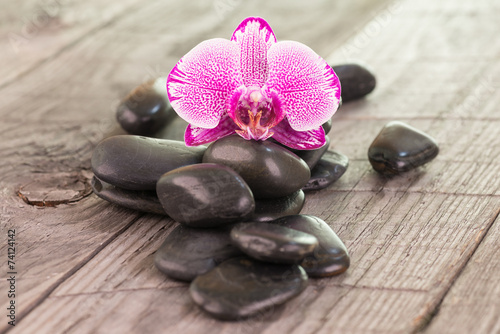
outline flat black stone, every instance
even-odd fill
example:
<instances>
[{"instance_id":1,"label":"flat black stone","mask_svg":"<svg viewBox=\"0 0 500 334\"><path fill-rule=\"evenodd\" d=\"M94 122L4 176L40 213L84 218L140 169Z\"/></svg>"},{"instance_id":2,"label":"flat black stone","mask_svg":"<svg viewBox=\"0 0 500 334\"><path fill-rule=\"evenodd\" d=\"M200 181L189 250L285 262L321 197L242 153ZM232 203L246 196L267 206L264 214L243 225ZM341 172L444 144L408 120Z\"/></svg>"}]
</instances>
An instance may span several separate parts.
<instances>
[{"instance_id":1,"label":"flat black stone","mask_svg":"<svg viewBox=\"0 0 500 334\"><path fill-rule=\"evenodd\" d=\"M252 221L269 221L285 216L299 214L303 207L305 200L305 193L301 190L299 190L294 193L288 196L283 197L274 199L259 199L255 201L256 204L254 214L247 220Z\"/></svg>"},{"instance_id":2,"label":"flat black stone","mask_svg":"<svg viewBox=\"0 0 500 334\"><path fill-rule=\"evenodd\" d=\"M330 131L332 127L332 119L330 118L327 122L323 123L322 126L324 130L325 134L328 134Z\"/></svg>"},{"instance_id":3,"label":"flat black stone","mask_svg":"<svg viewBox=\"0 0 500 334\"><path fill-rule=\"evenodd\" d=\"M283 226L262 222L238 223L231 231L231 237L233 244L245 253L253 258L263 261L278 263L300 263L306 256L311 255L318 245L318 239L312 235Z\"/></svg>"},{"instance_id":4,"label":"flat black stone","mask_svg":"<svg viewBox=\"0 0 500 334\"><path fill-rule=\"evenodd\" d=\"M315 167L318 162L328 149L330 144L330 138L327 136L325 136L326 144L321 147L317 149L309 150L290 150L306 162L311 171Z\"/></svg>"},{"instance_id":5,"label":"flat black stone","mask_svg":"<svg viewBox=\"0 0 500 334\"><path fill-rule=\"evenodd\" d=\"M259 199L268 198L277 198L290 195L303 187L308 181L310 177L310 171L306 163L296 155L284 148L269 141L262 141L246 140L237 135L233 135L221 139L211 144L205 153L203 158L203 162L212 163L216 163L228 166L240 174L247 183L252 191L255 197Z\"/></svg>"},{"instance_id":6,"label":"flat black stone","mask_svg":"<svg viewBox=\"0 0 500 334\"><path fill-rule=\"evenodd\" d=\"M435 158L440 151L434 139L425 133L402 122L394 121L385 125L370 146L368 152L369 161L374 169L381 174L392 175L408 171L425 164Z\"/></svg>"},{"instance_id":7,"label":"flat black stone","mask_svg":"<svg viewBox=\"0 0 500 334\"><path fill-rule=\"evenodd\" d=\"M368 69L358 64L344 64L340 65L332 66L340 81L341 85L341 96L343 103L361 98L373 91L376 85L376 78Z\"/></svg>"},{"instance_id":8,"label":"flat black stone","mask_svg":"<svg viewBox=\"0 0 500 334\"><path fill-rule=\"evenodd\" d=\"M347 270L350 264L350 258L344 244L332 229L324 221L317 217L309 215L294 215L280 218L269 223L280 225L294 229L313 235L318 239L319 245L314 251L313 255L307 257L301 262L301 266L305 269L308 275L314 277L323 277L341 274Z\"/></svg>"},{"instance_id":9,"label":"flat black stone","mask_svg":"<svg viewBox=\"0 0 500 334\"><path fill-rule=\"evenodd\" d=\"M189 281L193 280L194 278L207 272L222 262L233 257L240 256L244 254L236 247L232 245L230 234L230 227L226 228L208 229L197 229L179 225L169 234L163 243L155 254L154 263L159 270L172 278L180 280Z\"/></svg>"},{"instance_id":10,"label":"flat black stone","mask_svg":"<svg viewBox=\"0 0 500 334\"><path fill-rule=\"evenodd\" d=\"M163 175L157 183L157 194L166 213L175 220L183 224L194 227L212 227L244 220L253 214L255 207L255 202L251 190L239 175L227 166L203 163L184 167L173 170Z\"/></svg>"},{"instance_id":11,"label":"flat black stone","mask_svg":"<svg viewBox=\"0 0 500 334\"><path fill-rule=\"evenodd\" d=\"M190 290L191 298L205 311L218 318L228 320L236 320L248 317L259 313L283 303L299 294L306 288L308 279L304 269L297 265L271 264L244 257L227 260L207 273L199 276L191 283Z\"/></svg>"},{"instance_id":12,"label":"flat black stone","mask_svg":"<svg viewBox=\"0 0 500 334\"><path fill-rule=\"evenodd\" d=\"M310 191L323 189L329 186L339 179L344 174L348 167L349 161L348 157L336 151L327 151L316 165L311 172L311 177L307 184L302 189L305 191Z\"/></svg>"},{"instance_id":13,"label":"flat black stone","mask_svg":"<svg viewBox=\"0 0 500 334\"><path fill-rule=\"evenodd\" d=\"M91 183L92 188L95 194L106 201L131 209L140 211L166 215L166 214L155 192L153 191L138 191L119 188L100 180L94 176Z\"/></svg>"},{"instance_id":14,"label":"flat black stone","mask_svg":"<svg viewBox=\"0 0 500 334\"><path fill-rule=\"evenodd\" d=\"M120 135L105 139L98 144L93 153L91 163L94 174L101 180L121 188L133 190L155 190L157 182L162 174L179 167L200 163L206 148L205 146L193 147L186 147L184 142L170 140L156 139L130 135Z\"/></svg>"},{"instance_id":15,"label":"flat black stone","mask_svg":"<svg viewBox=\"0 0 500 334\"><path fill-rule=\"evenodd\" d=\"M122 100L117 109L116 116L119 123L124 130L131 134L149 136L153 135L165 126L169 120L175 117L175 112L170 105L165 87L165 78L160 78L142 84L134 89Z\"/></svg>"}]
</instances>

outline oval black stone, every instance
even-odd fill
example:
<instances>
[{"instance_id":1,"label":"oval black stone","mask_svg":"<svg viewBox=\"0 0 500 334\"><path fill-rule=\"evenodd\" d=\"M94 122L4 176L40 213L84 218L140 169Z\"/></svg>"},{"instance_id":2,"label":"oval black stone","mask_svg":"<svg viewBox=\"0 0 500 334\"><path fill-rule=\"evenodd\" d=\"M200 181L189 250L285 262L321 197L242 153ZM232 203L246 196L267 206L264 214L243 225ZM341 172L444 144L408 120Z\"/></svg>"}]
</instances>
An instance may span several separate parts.
<instances>
[{"instance_id":1,"label":"oval black stone","mask_svg":"<svg viewBox=\"0 0 500 334\"><path fill-rule=\"evenodd\" d=\"M385 125L370 146L368 152L369 161L374 169L381 174L390 175L408 171L420 166L430 161L436 157L439 152L437 144L433 138L421 131L402 122L394 121Z\"/></svg>"},{"instance_id":2,"label":"oval black stone","mask_svg":"<svg viewBox=\"0 0 500 334\"><path fill-rule=\"evenodd\" d=\"M327 151L316 165L311 172L311 177L307 184L302 189L305 191L309 191L323 189L329 186L339 179L344 174L348 167L349 161L348 157L336 151Z\"/></svg>"},{"instance_id":3,"label":"oval black stone","mask_svg":"<svg viewBox=\"0 0 500 334\"><path fill-rule=\"evenodd\" d=\"M328 134L330 131L332 127L332 118L330 118L327 122L323 123L322 126L324 130L325 134Z\"/></svg>"},{"instance_id":4,"label":"oval black stone","mask_svg":"<svg viewBox=\"0 0 500 334\"><path fill-rule=\"evenodd\" d=\"M306 271L309 276L318 277L323 277L337 275L346 271L350 264L350 258L344 244L332 229L324 221L317 217L309 215L294 215L280 218L269 223L276 224L301 231L313 235L318 239L319 245L314 251L313 255L306 257L300 264Z\"/></svg>"},{"instance_id":5,"label":"oval black stone","mask_svg":"<svg viewBox=\"0 0 500 334\"><path fill-rule=\"evenodd\" d=\"M315 167L318 162L328 149L330 144L330 138L327 136L325 136L326 144L321 147L317 149L309 150L292 150L293 154L294 153L306 162L311 171Z\"/></svg>"},{"instance_id":6,"label":"oval black stone","mask_svg":"<svg viewBox=\"0 0 500 334\"><path fill-rule=\"evenodd\" d=\"M169 103L165 86L166 78L159 78L142 84L131 91L120 103L117 109L116 116L118 121L123 129L131 134L149 136L153 135L165 126L169 120L175 117L175 112L172 108Z\"/></svg>"},{"instance_id":7,"label":"oval black stone","mask_svg":"<svg viewBox=\"0 0 500 334\"><path fill-rule=\"evenodd\" d=\"M209 271L222 262L233 257L240 256L244 254L236 247L232 245L230 234L230 228L204 229L197 229L179 225L168 235L163 243L158 250L155 255L154 263L159 270L170 277L179 280L190 281L197 277Z\"/></svg>"},{"instance_id":8,"label":"oval black stone","mask_svg":"<svg viewBox=\"0 0 500 334\"><path fill-rule=\"evenodd\" d=\"M276 144L266 141L262 141L246 140L237 135L233 135L221 139L211 144L205 153L203 158L203 162L210 163L216 163L228 166L237 172L246 181L256 198L277 198L290 195L300 189L306 184L310 177L310 171L306 163L301 159L286 149Z\"/></svg>"},{"instance_id":9,"label":"oval black stone","mask_svg":"<svg viewBox=\"0 0 500 334\"><path fill-rule=\"evenodd\" d=\"M236 320L248 317L284 302L296 296L306 288L308 279L304 269L297 265L271 264L243 257L227 260L207 273L199 276L191 283L190 290L191 298L204 310L219 319Z\"/></svg>"},{"instance_id":10,"label":"oval black stone","mask_svg":"<svg viewBox=\"0 0 500 334\"><path fill-rule=\"evenodd\" d=\"M166 215L166 214L157 196L155 191L139 191L123 189L112 185L101 180L94 176L91 183L92 188L95 194L106 201L131 209L140 211Z\"/></svg>"},{"instance_id":11,"label":"oval black stone","mask_svg":"<svg viewBox=\"0 0 500 334\"><path fill-rule=\"evenodd\" d=\"M128 135L120 135L105 139L98 144L93 153L91 163L93 172L99 179L118 187L133 190L155 190L157 182L162 174L179 167L194 164L200 163L206 148L205 146L193 147L186 147L183 142L170 140L157 139Z\"/></svg>"},{"instance_id":12,"label":"oval black stone","mask_svg":"<svg viewBox=\"0 0 500 334\"><path fill-rule=\"evenodd\" d=\"M285 216L299 214L303 207L305 200L305 193L301 190L299 190L289 196L273 199L257 199L254 213L248 220L251 221L270 221Z\"/></svg>"},{"instance_id":13,"label":"oval black stone","mask_svg":"<svg viewBox=\"0 0 500 334\"><path fill-rule=\"evenodd\" d=\"M277 263L298 263L304 259L307 255L311 255L314 250L318 245L318 239L312 235L283 226L271 224L263 222L252 222L250 223L242 223L235 225L231 231L231 238L234 244L246 254L258 260Z\"/></svg>"},{"instance_id":14,"label":"oval black stone","mask_svg":"<svg viewBox=\"0 0 500 334\"><path fill-rule=\"evenodd\" d=\"M347 102L353 100L361 98L373 91L376 85L376 78L368 69L358 64L345 64L341 65L332 66L340 81L341 85L341 97L343 102Z\"/></svg>"},{"instance_id":15,"label":"oval black stone","mask_svg":"<svg viewBox=\"0 0 500 334\"><path fill-rule=\"evenodd\" d=\"M239 175L228 167L220 165L203 163L179 168L164 174L157 183L157 194L167 214L180 223L194 227L212 227L244 220L254 214L255 204L251 190Z\"/></svg>"}]
</instances>

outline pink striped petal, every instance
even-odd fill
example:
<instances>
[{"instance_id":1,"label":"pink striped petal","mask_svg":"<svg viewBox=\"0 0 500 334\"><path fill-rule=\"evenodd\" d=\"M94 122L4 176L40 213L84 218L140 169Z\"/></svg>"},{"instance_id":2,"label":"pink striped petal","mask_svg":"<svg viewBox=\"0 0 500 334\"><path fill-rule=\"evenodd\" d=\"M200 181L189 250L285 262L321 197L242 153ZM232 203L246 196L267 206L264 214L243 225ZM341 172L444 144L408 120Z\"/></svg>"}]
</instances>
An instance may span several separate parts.
<instances>
[{"instance_id":1,"label":"pink striped petal","mask_svg":"<svg viewBox=\"0 0 500 334\"><path fill-rule=\"evenodd\" d=\"M186 146L196 146L208 143L215 141L224 137L235 133L235 130L239 129L237 125L233 121L226 113L222 118L219 124L215 128L209 129L197 127L190 124L186 129L184 137Z\"/></svg>"},{"instance_id":2,"label":"pink striped petal","mask_svg":"<svg viewBox=\"0 0 500 334\"><path fill-rule=\"evenodd\" d=\"M292 128L285 117L278 125L271 129L274 133L272 137L277 141L284 145L294 149L305 150L315 149L323 146L326 143L324 130L322 126L318 126L320 127L306 131L297 131Z\"/></svg>"},{"instance_id":3,"label":"pink striped petal","mask_svg":"<svg viewBox=\"0 0 500 334\"><path fill-rule=\"evenodd\" d=\"M285 113L292 128L298 131L304 131L316 129L333 116L338 107L340 98L340 82L332 68L318 55L311 49L305 45L295 41L285 41L274 44L268 51L269 72L268 87L279 96Z\"/></svg>"},{"instance_id":4,"label":"pink striped petal","mask_svg":"<svg viewBox=\"0 0 500 334\"><path fill-rule=\"evenodd\" d=\"M268 70L267 53L270 47L276 43L276 38L269 24L263 19L256 17L249 17L240 23L234 32L231 41L234 41L238 45L240 54L241 74L243 83L246 87L255 86L262 87L268 78Z\"/></svg>"},{"instance_id":5,"label":"pink striped petal","mask_svg":"<svg viewBox=\"0 0 500 334\"><path fill-rule=\"evenodd\" d=\"M171 104L182 119L195 126L206 128L213 128L217 126L226 109L227 100L235 89L241 85L241 78L239 72L239 47L234 43L225 39L211 39L197 45L179 61L170 73L167 79L167 86L168 96Z\"/></svg>"}]
</instances>

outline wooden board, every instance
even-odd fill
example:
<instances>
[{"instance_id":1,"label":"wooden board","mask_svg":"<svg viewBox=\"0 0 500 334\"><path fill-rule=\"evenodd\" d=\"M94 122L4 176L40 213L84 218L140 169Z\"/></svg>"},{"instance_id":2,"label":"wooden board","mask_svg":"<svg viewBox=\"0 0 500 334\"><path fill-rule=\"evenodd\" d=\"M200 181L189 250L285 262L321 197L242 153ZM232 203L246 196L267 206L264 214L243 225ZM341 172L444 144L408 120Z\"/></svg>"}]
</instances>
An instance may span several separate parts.
<instances>
[{"instance_id":1,"label":"wooden board","mask_svg":"<svg viewBox=\"0 0 500 334\"><path fill-rule=\"evenodd\" d=\"M0 322L0 332L19 333L153 333L157 332L208 333L407 333L421 331L431 333L490 333L499 331L498 284L500 268L497 264L500 197L499 159L500 149L499 75L500 71L497 19L500 6L487 0L454 2L361 0L342 3L290 1L268 3L218 0L211 2L156 1L146 2L66 3L60 17L80 11L104 13L79 24L46 29L29 44L43 51L17 57L15 70L4 68L0 86L0 153L0 188L1 240L6 240L7 229L16 228L18 247L18 325L14 328ZM167 74L177 60L195 45L206 38L227 37L245 16L260 15L269 21L279 39L296 39L310 46L332 64L358 60L369 64L377 75L378 87L367 99L344 104L334 118L330 146L348 155L352 161L346 174L329 189L308 194L303 212L322 217L344 240L352 256L352 268L338 277L311 280L305 292L290 302L240 323L216 321L199 310L190 299L186 284L168 279L156 270L152 261L154 253L176 223L161 216L142 214L108 204L85 191L90 178L90 156L99 139L122 133L114 119L114 110L120 98L142 81ZM437 138L441 152L434 162L398 177L384 178L373 172L365 156L369 145L385 122L399 118ZM32 13L39 4L27 1L24 6L9 5L0 29L3 34L18 28L11 18ZM21 193L46 206L29 206L17 194ZM0 291L8 291L7 280L0 280ZM0 306L8 303L5 293L0 293ZM0 254L6 254L5 242L1 243ZM15 61L4 54L4 61Z\"/></svg>"}]
</instances>

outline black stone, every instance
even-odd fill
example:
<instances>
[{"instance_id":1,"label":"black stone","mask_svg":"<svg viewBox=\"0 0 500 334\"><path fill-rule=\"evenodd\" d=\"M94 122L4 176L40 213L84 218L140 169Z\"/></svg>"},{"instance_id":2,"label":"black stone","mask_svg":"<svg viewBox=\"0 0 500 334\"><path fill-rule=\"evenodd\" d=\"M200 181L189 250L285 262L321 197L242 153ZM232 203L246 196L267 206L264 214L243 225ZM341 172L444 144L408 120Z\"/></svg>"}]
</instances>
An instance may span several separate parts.
<instances>
[{"instance_id":1,"label":"black stone","mask_svg":"<svg viewBox=\"0 0 500 334\"><path fill-rule=\"evenodd\" d=\"M254 213L248 221L269 221L285 216L298 214L302 210L305 200L305 193L301 190L299 190L294 193L288 196L283 197L274 199L259 199L255 201L256 204Z\"/></svg>"},{"instance_id":2,"label":"black stone","mask_svg":"<svg viewBox=\"0 0 500 334\"><path fill-rule=\"evenodd\" d=\"M398 121L394 121L385 125L370 146L368 152L369 161L375 170L381 174L390 175L408 171L425 164L435 158L440 151L434 139L425 133L406 124Z\"/></svg>"},{"instance_id":3,"label":"black stone","mask_svg":"<svg viewBox=\"0 0 500 334\"><path fill-rule=\"evenodd\" d=\"M340 81L341 85L341 97L343 102L347 102L353 100L361 98L373 91L376 85L376 78L368 69L358 64L345 64L341 65L332 66Z\"/></svg>"},{"instance_id":4,"label":"black stone","mask_svg":"<svg viewBox=\"0 0 500 334\"><path fill-rule=\"evenodd\" d=\"M169 120L175 117L175 112L169 104L167 94L165 87L165 78L160 78L142 84L131 91L120 103L117 109L116 117L122 128L130 134L149 136L153 135L165 126Z\"/></svg>"},{"instance_id":5,"label":"black stone","mask_svg":"<svg viewBox=\"0 0 500 334\"><path fill-rule=\"evenodd\" d=\"M154 263L159 270L172 278L180 280L189 281L193 280L194 278L207 272L222 262L233 257L240 256L244 254L236 247L232 245L230 234L230 228L204 229L197 229L179 225L169 234L158 250L155 255Z\"/></svg>"},{"instance_id":6,"label":"black stone","mask_svg":"<svg viewBox=\"0 0 500 334\"><path fill-rule=\"evenodd\" d=\"M332 127L332 119L330 118L327 122L323 123L322 126L324 130L325 134L328 134L330 131Z\"/></svg>"},{"instance_id":7,"label":"black stone","mask_svg":"<svg viewBox=\"0 0 500 334\"><path fill-rule=\"evenodd\" d=\"M233 135L221 139L211 144L205 153L203 158L203 162L210 163L216 163L228 166L240 174L250 187L255 197L260 199L265 198L277 198L290 195L303 187L308 181L310 177L310 171L306 163L297 156L286 149L278 145L268 141L262 141L246 140L237 135Z\"/></svg>"},{"instance_id":8,"label":"black stone","mask_svg":"<svg viewBox=\"0 0 500 334\"><path fill-rule=\"evenodd\" d=\"M155 137L165 139L176 140L184 142L184 137L185 131L188 125L186 121L179 117L176 117L169 121L166 126L157 133Z\"/></svg>"},{"instance_id":9,"label":"black stone","mask_svg":"<svg viewBox=\"0 0 500 334\"><path fill-rule=\"evenodd\" d=\"M307 287L307 276L303 268L297 265L270 264L243 257L228 260L205 274L199 276L191 282L190 291L192 299L205 311L218 318L228 320L236 320L252 316L284 302L296 296Z\"/></svg>"},{"instance_id":10,"label":"black stone","mask_svg":"<svg viewBox=\"0 0 500 334\"><path fill-rule=\"evenodd\" d=\"M326 144L321 147L317 149L309 150L292 150L293 154L294 153L306 162L311 171L315 167L318 162L328 149L330 144L330 138L327 136L325 136Z\"/></svg>"},{"instance_id":11,"label":"black stone","mask_svg":"<svg viewBox=\"0 0 500 334\"><path fill-rule=\"evenodd\" d=\"M157 183L157 194L167 214L180 223L195 227L212 227L244 220L254 214L255 204L251 190L239 175L227 166L203 163L179 168L164 174Z\"/></svg>"},{"instance_id":12,"label":"black stone","mask_svg":"<svg viewBox=\"0 0 500 334\"><path fill-rule=\"evenodd\" d=\"M339 179L344 174L348 167L349 161L348 157L336 151L327 151L316 165L311 172L311 177L309 181L302 189L305 191L309 191L323 189L329 186Z\"/></svg>"},{"instance_id":13,"label":"black stone","mask_svg":"<svg viewBox=\"0 0 500 334\"><path fill-rule=\"evenodd\" d=\"M166 215L166 214L155 192L153 191L138 191L119 188L100 180L94 176L91 183L92 188L95 194L106 201L131 209L140 211Z\"/></svg>"},{"instance_id":14,"label":"black stone","mask_svg":"<svg viewBox=\"0 0 500 334\"><path fill-rule=\"evenodd\" d=\"M309 215L294 215L280 218L271 222L272 224L276 224L301 231L313 235L318 239L319 245L314 251L313 255L307 257L301 262L301 266L305 269L308 275L314 277L323 277L341 274L347 270L350 264L350 259L346 247L340 239L330 227L324 221L317 217Z\"/></svg>"},{"instance_id":15,"label":"black stone","mask_svg":"<svg viewBox=\"0 0 500 334\"><path fill-rule=\"evenodd\" d=\"M300 263L307 255L311 255L318 244L317 238L312 235L283 226L271 224L263 222L252 222L250 223L242 223L235 225L231 231L231 237L233 244L246 254L258 260L277 263Z\"/></svg>"},{"instance_id":16,"label":"black stone","mask_svg":"<svg viewBox=\"0 0 500 334\"><path fill-rule=\"evenodd\" d=\"M200 163L206 148L205 146L195 147L186 147L184 143L179 141L157 139L128 135L120 135L105 139L98 144L93 153L91 163L94 174L101 180L118 187L133 190L155 190L157 182L162 174L182 166Z\"/></svg>"}]
</instances>

